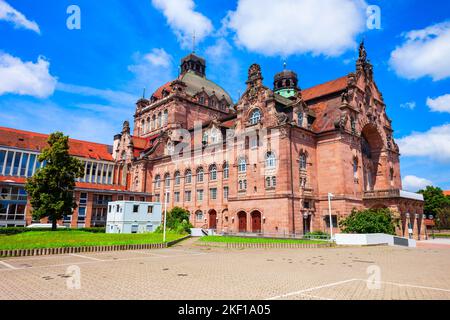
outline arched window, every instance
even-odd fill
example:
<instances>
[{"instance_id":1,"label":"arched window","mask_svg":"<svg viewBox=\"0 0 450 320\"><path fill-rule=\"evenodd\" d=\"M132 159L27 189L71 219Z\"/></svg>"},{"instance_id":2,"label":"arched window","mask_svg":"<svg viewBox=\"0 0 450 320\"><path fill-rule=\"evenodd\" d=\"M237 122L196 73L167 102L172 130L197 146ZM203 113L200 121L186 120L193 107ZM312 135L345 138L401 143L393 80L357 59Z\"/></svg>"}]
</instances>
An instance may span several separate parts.
<instances>
[{"instance_id":1,"label":"arched window","mask_svg":"<svg viewBox=\"0 0 450 320\"><path fill-rule=\"evenodd\" d=\"M179 171L176 171L174 175L175 186L176 185L180 185L180 180L181 180L180 178L181 176Z\"/></svg>"},{"instance_id":2,"label":"arched window","mask_svg":"<svg viewBox=\"0 0 450 320\"><path fill-rule=\"evenodd\" d=\"M249 120L250 124L254 125L255 124L259 123L261 119L261 113L259 109L255 109L251 112Z\"/></svg>"},{"instance_id":3,"label":"arched window","mask_svg":"<svg viewBox=\"0 0 450 320\"><path fill-rule=\"evenodd\" d=\"M210 181L211 179L212 181L217 179L217 166L214 164L212 164L209 168Z\"/></svg>"},{"instance_id":4,"label":"arched window","mask_svg":"<svg viewBox=\"0 0 450 320\"><path fill-rule=\"evenodd\" d=\"M228 179L229 177L229 166L227 162L225 162L223 166L223 179Z\"/></svg>"},{"instance_id":5,"label":"arched window","mask_svg":"<svg viewBox=\"0 0 450 320\"><path fill-rule=\"evenodd\" d=\"M158 122L157 126L159 129L162 125L162 114L160 111L158 114Z\"/></svg>"},{"instance_id":6,"label":"arched window","mask_svg":"<svg viewBox=\"0 0 450 320\"><path fill-rule=\"evenodd\" d=\"M170 174L168 173L166 173L164 177L165 187L171 186L170 185Z\"/></svg>"},{"instance_id":7,"label":"arched window","mask_svg":"<svg viewBox=\"0 0 450 320\"><path fill-rule=\"evenodd\" d=\"M155 178L154 182L155 186L155 188L159 188L161 183L161 179L160 175L156 175Z\"/></svg>"},{"instance_id":8,"label":"arched window","mask_svg":"<svg viewBox=\"0 0 450 320\"><path fill-rule=\"evenodd\" d=\"M202 221L203 219L203 212L199 210L195 212L196 220L198 221Z\"/></svg>"},{"instance_id":9,"label":"arched window","mask_svg":"<svg viewBox=\"0 0 450 320\"><path fill-rule=\"evenodd\" d=\"M356 133L356 121L352 116L351 121L351 130L353 134Z\"/></svg>"},{"instance_id":10,"label":"arched window","mask_svg":"<svg viewBox=\"0 0 450 320\"><path fill-rule=\"evenodd\" d=\"M299 161L299 165L301 170L306 170L307 168L307 157L305 153L301 153L300 156Z\"/></svg>"},{"instance_id":11,"label":"arched window","mask_svg":"<svg viewBox=\"0 0 450 320\"><path fill-rule=\"evenodd\" d=\"M247 188L247 180L239 180L239 190L246 190Z\"/></svg>"},{"instance_id":12,"label":"arched window","mask_svg":"<svg viewBox=\"0 0 450 320\"><path fill-rule=\"evenodd\" d=\"M167 125L168 121L168 110L164 110L163 117L163 125Z\"/></svg>"},{"instance_id":13,"label":"arched window","mask_svg":"<svg viewBox=\"0 0 450 320\"><path fill-rule=\"evenodd\" d=\"M141 121L141 133L144 133L146 131L145 128L145 121L143 118Z\"/></svg>"},{"instance_id":14,"label":"arched window","mask_svg":"<svg viewBox=\"0 0 450 320\"><path fill-rule=\"evenodd\" d=\"M212 129L211 132L211 143L213 143L213 144L218 142L219 140L219 131L216 129Z\"/></svg>"},{"instance_id":15,"label":"arched window","mask_svg":"<svg viewBox=\"0 0 450 320\"><path fill-rule=\"evenodd\" d=\"M202 143L205 145L209 144L208 143L208 132L205 131L203 134L202 139Z\"/></svg>"},{"instance_id":16,"label":"arched window","mask_svg":"<svg viewBox=\"0 0 450 320\"><path fill-rule=\"evenodd\" d=\"M152 130L155 130L157 128L156 117L154 114L152 117Z\"/></svg>"},{"instance_id":17,"label":"arched window","mask_svg":"<svg viewBox=\"0 0 450 320\"><path fill-rule=\"evenodd\" d=\"M239 173L243 173L246 172L247 168L247 166L246 161L244 157L240 157L242 158L239 158L238 163L238 171Z\"/></svg>"},{"instance_id":18,"label":"arched window","mask_svg":"<svg viewBox=\"0 0 450 320\"><path fill-rule=\"evenodd\" d=\"M201 167L197 169L197 182L203 182L204 178L204 171L202 167Z\"/></svg>"},{"instance_id":19,"label":"arched window","mask_svg":"<svg viewBox=\"0 0 450 320\"><path fill-rule=\"evenodd\" d=\"M268 168L272 168L276 167L276 158L274 153L272 152L267 152L266 155L266 167Z\"/></svg>"},{"instance_id":20,"label":"arched window","mask_svg":"<svg viewBox=\"0 0 450 320\"><path fill-rule=\"evenodd\" d=\"M299 126L303 126L303 114L302 112L298 112L297 115L297 125Z\"/></svg>"},{"instance_id":21,"label":"arched window","mask_svg":"<svg viewBox=\"0 0 450 320\"><path fill-rule=\"evenodd\" d=\"M276 185L276 176L273 176L272 179L272 186L275 187Z\"/></svg>"},{"instance_id":22,"label":"arched window","mask_svg":"<svg viewBox=\"0 0 450 320\"><path fill-rule=\"evenodd\" d=\"M354 179L357 179L358 177L358 159L355 157L353 160L353 171Z\"/></svg>"},{"instance_id":23,"label":"arched window","mask_svg":"<svg viewBox=\"0 0 450 320\"><path fill-rule=\"evenodd\" d=\"M185 183L188 184L192 182L192 173L190 169L187 169L185 173Z\"/></svg>"},{"instance_id":24,"label":"arched window","mask_svg":"<svg viewBox=\"0 0 450 320\"><path fill-rule=\"evenodd\" d=\"M270 177L266 177L265 181L266 179L266 188L270 188L271 184L271 178Z\"/></svg>"},{"instance_id":25,"label":"arched window","mask_svg":"<svg viewBox=\"0 0 450 320\"><path fill-rule=\"evenodd\" d=\"M152 130L151 125L151 120L149 116L147 119L147 127L146 131L148 132Z\"/></svg>"}]
</instances>

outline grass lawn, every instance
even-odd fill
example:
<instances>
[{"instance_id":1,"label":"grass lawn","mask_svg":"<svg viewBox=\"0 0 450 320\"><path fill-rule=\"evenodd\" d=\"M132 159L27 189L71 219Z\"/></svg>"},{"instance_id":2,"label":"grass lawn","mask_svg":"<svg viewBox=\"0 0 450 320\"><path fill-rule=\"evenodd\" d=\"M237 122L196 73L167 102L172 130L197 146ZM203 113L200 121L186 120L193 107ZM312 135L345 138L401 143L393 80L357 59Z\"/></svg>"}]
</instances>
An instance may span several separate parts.
<instances>
[{"instance_id":1,"label":"grass lawn","mask_svg":"<svg viewBox=\"0 0 450 320\"><path fill-rule=\"evenodd\" d=\"M19 249L55 248L64 247L92 246L107 245L145 244L159 243L163 243L163 233L131 234L117 234L95 233L79 231L66 231L62 232L40 231L33 231L9 236L4 235L0 235L0 250ZM177 240L185 235L168 232L166 236L167 241Z\"/></svg>"},{"instance_id":2,"label":"grass lawn","mask_svg":"<svg viewBox=\"0 0 450 320\"><path fill-rule=\"evenodd\" d=\"M436 233L433 235L437 238L450 238L450 234L442 234ZM430 238L431 233L430 235L429 233L428 237Z\"/></svg>"},{"instance_id":3,"label":"grass lawn","mask_svg":"<svg viewBox=\"0 0 450 320\"><path fill-rule=\"evenodd\" d=\"M215 236L205 236L200 239L200 241L205 242L209 242L232 243L288 243L293 244L291 243L298 244L322 244L326 242L317 240L308 240L286 239L279 239L261 238L239 237Z\"/></svg>"}]
</instances>

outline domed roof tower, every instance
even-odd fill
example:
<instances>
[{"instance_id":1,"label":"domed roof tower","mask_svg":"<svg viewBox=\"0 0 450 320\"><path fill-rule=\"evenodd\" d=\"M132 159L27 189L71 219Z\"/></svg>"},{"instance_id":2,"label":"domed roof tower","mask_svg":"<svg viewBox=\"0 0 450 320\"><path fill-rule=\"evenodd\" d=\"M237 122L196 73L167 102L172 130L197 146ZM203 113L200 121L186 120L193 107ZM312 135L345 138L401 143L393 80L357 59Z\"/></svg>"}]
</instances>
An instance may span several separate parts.
<instances>
[{"instance_id":1,"label":"domed roof tower","mask_svg":"<svg viewBox=\"0 0 450 320\"><path fill-rule=\"evenodd\" d=\"M298 87L298 79L297 75L294 71L290 70L286 70L286 62L284 65L285 69L281 72L276 74L274 78L274 92L286 98L294 97L300 89Z\"/></svg>"}]
</instances>

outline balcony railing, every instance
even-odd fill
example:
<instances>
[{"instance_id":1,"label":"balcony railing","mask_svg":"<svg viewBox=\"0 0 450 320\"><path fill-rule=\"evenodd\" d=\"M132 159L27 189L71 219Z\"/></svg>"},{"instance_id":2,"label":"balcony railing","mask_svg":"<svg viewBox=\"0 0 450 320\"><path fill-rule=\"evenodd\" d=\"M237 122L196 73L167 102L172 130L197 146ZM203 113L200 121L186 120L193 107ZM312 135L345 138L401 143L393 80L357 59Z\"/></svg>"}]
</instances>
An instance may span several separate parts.
<instances>
[{"instance_id":1,"label":"balcony railing","mask_svg":"<svg viewBox=\"0 0 450 320\"><path fill-rule=\"evenodd\" d=\"M363 198L367 200L374 199L400 198L412 199L413 200L423 201L423 195L411 192L404 191L399 189L388 189L390 190L385 190L365 191L363 197Z\"/></svg>"}]
</instances>

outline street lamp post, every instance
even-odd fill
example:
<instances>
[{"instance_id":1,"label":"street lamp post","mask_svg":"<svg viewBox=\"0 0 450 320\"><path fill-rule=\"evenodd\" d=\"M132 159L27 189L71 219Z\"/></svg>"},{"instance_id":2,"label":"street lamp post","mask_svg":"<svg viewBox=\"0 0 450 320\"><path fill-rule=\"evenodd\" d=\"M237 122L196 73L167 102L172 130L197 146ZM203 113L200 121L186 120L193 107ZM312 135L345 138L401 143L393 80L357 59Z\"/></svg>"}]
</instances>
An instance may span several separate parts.
<instances>
[{"instance_id":1,"label":"street lamp post","mask_svg":"<svg viewBox=\"0 0 450 320\"><path fill-rule=\"evenodd\" d=\"M166 241L166 229L167 211L168 199L169 189L166 189L165 191L164 208L164 219L163 236L163 243L167 242Z\"/></svg>"},{"instance_id":2,"label":"street lamp post","mask_svg":"<svg viewBox=\"0 0 450 320\"><path fill-rule=\"evenodd\" d=\"M328 193L328 200L329 214L330 232L330 239L333 240L333 224L332 220L331 203L331 198L335 196L331 193Z\"/></svg>"}]
</instances>

